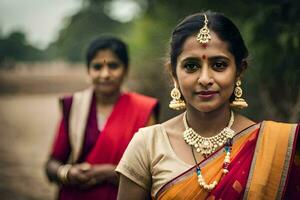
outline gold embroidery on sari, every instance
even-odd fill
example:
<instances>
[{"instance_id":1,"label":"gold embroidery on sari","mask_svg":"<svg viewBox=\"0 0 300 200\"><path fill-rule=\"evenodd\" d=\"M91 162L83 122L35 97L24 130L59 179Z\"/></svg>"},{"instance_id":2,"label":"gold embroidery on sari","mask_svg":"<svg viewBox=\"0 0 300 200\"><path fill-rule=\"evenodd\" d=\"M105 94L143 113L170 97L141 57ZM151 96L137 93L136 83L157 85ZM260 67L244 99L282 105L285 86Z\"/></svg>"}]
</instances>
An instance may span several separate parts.
<instances>
[{"instance_id":1,"label":"gold embroidery on sari","mask_svg":"<svg viewBox=\"0 0 300 200\"><path fill-rule=\"evenodd\" d=\"M215 196L214 195L210 195L207 199L208 200L215 200Z\"/></svg>"},{"instance_id":2,"label":"gold embroidery on sari","mask_svg":"<svg viewBox=\"0 0 300 200\"><path fill-rule=\"evenodd\" d=\"M242 193L240 192L244 189L243 188L238 180L236 180L233 184L232 186L234 190L235 190L239 193Z\"/></svg>"}]
</instances>

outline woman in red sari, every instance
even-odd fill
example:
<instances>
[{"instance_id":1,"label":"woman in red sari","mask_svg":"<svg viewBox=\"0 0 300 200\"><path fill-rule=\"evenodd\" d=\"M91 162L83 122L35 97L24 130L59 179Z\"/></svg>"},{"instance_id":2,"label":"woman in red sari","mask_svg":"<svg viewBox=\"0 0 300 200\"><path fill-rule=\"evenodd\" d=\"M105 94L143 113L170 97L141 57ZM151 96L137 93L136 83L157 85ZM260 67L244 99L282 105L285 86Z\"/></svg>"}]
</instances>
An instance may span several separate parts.
<instances>
[{"instance_id":1,"label":"woman in red sari","mask_svg":"<svg viewBox=\"0 0 300 200\"><path fill-rule=\"evenodd\" d=\"M168 65L174 82L174 88L171 92L172 101L169 106L175 109L186 109L185 112L164 123L141 129L130 142L116 170L120 175L119 194L117 199L144 199L148 198L159 199L261 199L299 199L300 177L300 157L296 150L299 145L299 125L265 121L257 123L237 112L236 108L244 108L248 106L246 102L242 97L241 78L247 67L248 51L239 31L232 21L222 14L208 11L189 16L177 25L172 34L170 46L170 61Z\"/></svg>"},{"instance_id":2,"label":"woman in red sari","mask_svg":"<svg viewBox=\"0 0 300 200\"><path fill-rule=\"evenodd\" d=\"M54 141L53 148L46 166L46 172L50 181L54 181L60 186L59 199L63 200L86 199L90 200L97 199L105 199L112 200L117 198L117 192L118 178L114 170L133 135L138 129L147 125L154 124L157 118L158 104L156 99L132 92L125 92L121 91L121 86L128 70L128 64L129 62L126 44L117 38L111 37L100 37L91 43L87 52L87 61L88 73L93 83L93 87L87 89L76 93L72 96L63 98L61 101L63 115L58 132Z\"/></svg>"}]
</instances>

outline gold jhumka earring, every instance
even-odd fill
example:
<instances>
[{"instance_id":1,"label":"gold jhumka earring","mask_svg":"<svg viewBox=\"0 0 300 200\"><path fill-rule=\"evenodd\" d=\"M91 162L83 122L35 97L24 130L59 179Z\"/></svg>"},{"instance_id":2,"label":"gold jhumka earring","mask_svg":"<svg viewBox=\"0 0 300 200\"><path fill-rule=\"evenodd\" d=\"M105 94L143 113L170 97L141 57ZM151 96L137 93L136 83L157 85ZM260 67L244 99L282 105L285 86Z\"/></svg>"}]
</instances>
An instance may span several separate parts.
<instances>
[{"instance_id":1,"label":"gold jhumka earring","mask_svg":"<svg viewBox=\"0 0 300 200\"><path fill-rule=\"evenodd\" d=\"M208 20L206 14L204 14L204 25L200 30L197 36L197 41L201 44L202 44L204 48L208 45L207 44L211 39L210 32L207 26L208 24Z\"/></svg>"},{"instance_id":2,"label":"gold jhumka earring","mask_svg":"<svg viewBox=\"0 0 300 200\"><path fill-rule=\"evenodd\" d=\"M246 101L242 98L241 99L243 92L241 86L241 81L239 77L236 82L234 92L235 98L231 104L230 105L231 107L236 108L242 109L248 107L248 105Z\"/></svg>"},{"instance_id":3,"label":"gold jhumka earring","mask_svg":"<svg viewBox=\"0 0 300 200\"><path fill-rule=\"evenodd\" d=\"M169 107L172 109L176 110L180 110L185 109L186 104L185 103L181 98L181 94L178 88L177 87L176 82L174 85L174 88L172 89L170 94L172 98L172 100L169 104Z\"/></svg>"}]
</instances>

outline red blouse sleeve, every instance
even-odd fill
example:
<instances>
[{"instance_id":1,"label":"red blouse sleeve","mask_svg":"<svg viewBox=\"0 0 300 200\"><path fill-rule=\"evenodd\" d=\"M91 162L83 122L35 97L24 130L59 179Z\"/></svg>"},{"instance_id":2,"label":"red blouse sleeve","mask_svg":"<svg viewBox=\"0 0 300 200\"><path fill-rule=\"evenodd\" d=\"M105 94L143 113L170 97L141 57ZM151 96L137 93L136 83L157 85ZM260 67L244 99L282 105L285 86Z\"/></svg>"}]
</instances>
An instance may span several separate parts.
<instances>
[{"instance_id":1,"label":"red blouse sleeve","mask_svg":"<svg viewBox=\"0 0 300 200\"><path fill-rule=\"evenodd\" d=\"M71 97L67 97L62 99L61 100L62 114L62 118L59 124L59 126L55 137L54 140L52 148L51 157L64 163L68 160L71 150L68 131L68 122L72 99Z\"/></svg>"}]
</instances>

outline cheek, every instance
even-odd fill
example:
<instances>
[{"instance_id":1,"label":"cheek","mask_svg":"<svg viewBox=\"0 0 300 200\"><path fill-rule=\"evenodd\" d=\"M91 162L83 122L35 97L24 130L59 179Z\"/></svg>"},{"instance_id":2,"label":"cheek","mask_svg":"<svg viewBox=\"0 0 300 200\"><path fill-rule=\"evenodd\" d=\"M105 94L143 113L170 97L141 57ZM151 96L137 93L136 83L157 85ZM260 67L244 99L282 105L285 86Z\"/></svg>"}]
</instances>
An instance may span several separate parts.
<instances>
[{"instance_id":1,"label":"cheek","mask_svg":"<svg viewBox=\"0 0 300 200\"><path fill-rule=\"evenodd\" d=\"M230 66L224 73L216 74L216 78L218 83L220 87L224 88L224 89L233 91L233 90L235 83L236 77L236 73L235 66Z\"/></svg>"},{"instance_id":2,"label":"cheek","mask_svg":"<svg viewBox=\"0 0 300 200\"><path fill-rule=\"evenodd\" d=\"M118 69L114 71L113 71L112 75L113 74L114 79L119 80L117 81L122 81L124 78L126 74L125 70L123 68L119 68L121 69Z\"/></svg>"},{"instance_id":3,"label":"cheek","mask_svg":"<svg viewBox=\"0 0 300 200\"><path fill-rule=\"evenodd\" d=\"M191 95L195 88L196 83L197 84L195 80L195 76L194 76L190 74L177 74L179 87L181 91L181 92L185 99L188 99Z\"/></svg>"},{"instance_id":4,"label":"cheek","mask_svg":"<svg viewBox=\"0 0 300 200\"><path fill-rule=\"evenodd\" d=\"M229 89L234 87L234 83L233 79L230 78L230 79L225 80L223 83L224 87L228 88Z\"/></svg>"},{"instance_id":5,"label":"cheek","mask_svg":"<svg viewBox=\"0 0 300 200\"><path fill-rule=\"evenodd\" d=\"M97 72L95 70L91 69L89 69L88 72L88 76L93 79L96 79L97 77Z\"/></svg>"},{"instance_id":6,"label":"cheek","mask_svg":"<svg viewBox=\"0 0 300 200\"><path fill-rule=\"evenodd\" d=\"M233 76L232 78L224 79L221 81L219 81L219 85L223 90L225 94L226 92L226 96L231 96L232 92L233 92L235 83L234 80L235 80Z\"/></svg>"}]
</instances>

